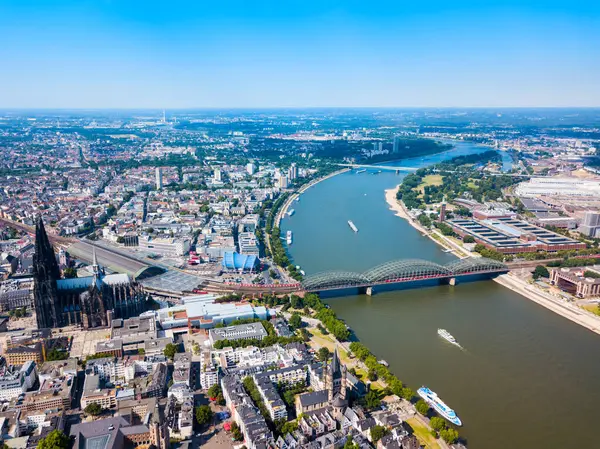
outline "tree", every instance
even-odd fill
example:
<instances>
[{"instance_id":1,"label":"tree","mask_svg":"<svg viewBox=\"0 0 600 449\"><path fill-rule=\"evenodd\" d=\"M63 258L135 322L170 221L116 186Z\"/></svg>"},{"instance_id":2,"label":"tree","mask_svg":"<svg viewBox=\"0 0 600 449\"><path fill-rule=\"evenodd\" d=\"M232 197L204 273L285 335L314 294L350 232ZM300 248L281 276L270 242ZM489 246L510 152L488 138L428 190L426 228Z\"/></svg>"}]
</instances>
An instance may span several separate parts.
<instances>
[{"instance_id":1,"label":"tree","mask_svg":"<svg viewBox=\"0 0 600 449\"><path fill-rule=\"evenodd\" d=\"M178 347L176 344L170 343L165 346L163 353L167 358L173 359L175 354L178 352Z\"/></svg>"},{"instance_id":2,"label":"tree","mask_svg":"<svg viewBox=\"0 0 600 449\"><path fill-rule=\"evenodd\" d=\"M231 424L230 429L232 433L233 438L237 441L241 441L243 439L243 435L239 426L234 420Z\"/></svg>"},{"instance_id":3,"label":"tree","mask_svg":"<svg viewBox=\"0 0 600 449\"><path fill-rule=\"evenodd\" d=\"M93 416L97 416L101 414L102 412L102 408L99 404L95 403L90 403L84 408L84 412L89 415Z\"/></svg>"},{"instance_id":4,"label":"tree","mask_svg":"<svg viewBox=\"0 0 600 449\"><path fill-rule=\"evenodd\" d=\"M211 398L217 398L218 395L222 393L222 392L221 388L219 384L214 384L214 385L210 387L207 391L208 396Z\"/></svg>"},{"instance_id":5,"label":"tree","mask_svg":"<svg viewBox=\"0 0 600 449\"><path fill-rule=\"evenodd\" d=\"M431 226L432 223L430 218L429 217L426 213L423 213L418 216L418 220L419 222L422 226L427 228Z\"/></svg>"},{"instance_id":6,"label":"tree","mask_svg":"<svg viewBox=\"0 0 600 449\"><path fill-rule=\"evenodd\" d=\"M551 275L550 274L548 270L545 266L541 265L537 265L534 270L532 276L535 281L541 277L547 278Z\"/></svg>"},{"instance_id":7,"label":"tree","mask_svg":"<svg viewBox=\"0 0 600 449\"><path fill-rule=\"evenodd\" d=\"M289 320L289 325L294 329L299 329L302 325L302 320L299 314L297 313L293 313Z\"/></svg>"},{"instance_id":8,"label":"tree","mask_svg":"<svg viewBox=\"0 0 600 449\"><path fill-rule=\"evenodd\" d=\"M282 435L286 435L286 434L295 432L298 428L298 423L295 421L290 421L288 422L283 419L280 419L275 422L276 429L278 434Z\"/></svg>"},{"instance_id":9,"label":"tree","mask_svg":"<svg viewBox=\"0 0 600 449\"><path fill-rule=\"evenodd\" d=\"M379 440L389 433L388 429L382 426L378 425L376 425L370 429L370 433L372 441L376 444Z\"/></svg>"},{"instance_id":10,"label":"tree","mask_svg":"<svg viewBox=\"0 0 600 449\"><path fill-rule=\"evenodd\" d=\"M328 360L330 353L329 349L326 347L321 347L318 351L317 355L319 360L324 361Z\"/></svg>"},{"instance_id":11,"label":"tree","mask_svg":"<svg viewBox=\"0 0 600 449\"><path fill-rule=\"evenodd\" d=\"M440 431L440 436L446 443L451 444L455 443L458 439L458 433L455 429L451 428L447 428Z\"/></svg>"},{"instance_id":12,"label":"tree","mask_svg":"<svg viewBox=\"0 0 600 449\"><path fill-rule=\"evenodd\" d=\"M296 295L291 295L290 301L291 307L295 309L299 309L303 307L303 305L302 301L300 297Z\"/></svg>"},{"instance_id":13,"label":"tree","mask_svg":"<svg viewBox=\"0 0 600 449\"><path fill-rule=\"evenodd\" d=\"M388 384L389 384L393 394L402 397L402 395L403 383L398 379L394 377Z\"/></svg>"},{"instance_id":14,"label":"tree","mask_svg":"<svg viewBox=\"0 0 600 449\"><path fill-rule=\"evenodd\" d=\"M213 416L213 412L212 411L208 405L202 405L197 407L195 413L198 424L203 425L208 423L211 422Z\"/></svg>"},{"instance_id":15,"label":"tree","mask_svg":"<svg viewBox=\"0 0 600 449\"><path fill-rule=\"evenodd\" d=\"M378 408L381 404L381 400L377 391L376 390L370 389L366 395L365 398L365 404L369 409L373 409Z\"/></svg>"},{"instance_id":16,"label":"tree","mask_svg":"<svg viewBox=\"0 0 600 449\"><path fill-rule=\"evenodd\" d=\"M138 355L142 355L141 356L145 355L145 349L143 348L138 348Z\"/></svg>"},{"instance_id":17,"label":"tree","mask_svg":"<svg viewBox=\"0 0 600 449\"><path fill-rule=\"evenodd\" d=\"M346 442L343 448L344 449L360 449L359 445L353 442L353 440L351 436L349 434L346 439Z\"/></svg>"},{"instance_id":18,"label":"tree","mask_svg":"<svg viewBox=\"0 0 600 449\"><path fill-rule=\"evenodd\" d=\"M373 370L369 370L367 377L370 381L376 381L378 378L377 373Z\"/></svg>"},{"instance_id":19,"label":"tree","mask_svg":"<svg viewBox=\"0 0 600 449\"><path fill-rule=\"evenodd\" d=\"M402 389L402 396L405 400L410 401L411 401L414 396L414 394L413 390L407 387L406 387Z\"/></svg>"},{"instance_id":20,"label":"tree","mask_svg":"<svg viewBox=\"0 0 600 449\"><path fill-rule=\"evenodd\" d=\"M44 438L39 441L37 447L39 449L69 449L70 445L70 441L68 437L60 430L57 429L52 431Z\"/></svg>"},{"instance_id":21,"label":"tree","mask_svg":"<svg viewBox=\"0 0 600 449\"><path fill-rule=\"evenodd\" d=\"M428 405L425 401L421 399L416 404L416 408L419 413L425 416L426 416L429 410L429 406Z\"/></svg>"},{"instance_id":22,"label":"tree","mask_svg":"<svg viewBox=\"0 0 600 449\"><path fill-rule=\"evenodd\" d=\"M469 243L475 243L475 238L473 236L469 235L465 235L463 238L463 242L468 244Z\"/></svg>"},{"instance_id":23,"label":"tree","mask_svg":"<svg viewBox=\"0 0 600 449\"><path fill-rule=\"evenodd\" d=\"M65 360L69 357L69 353L65 351L60 351L56 348L52 348L47 354L46 356L46 360L48 361L52 361Z\"/></svg>"},{"instance_id":24,"label":"tree","mask_svg":"<svg viewBox=\"0 0 600 449\"><path fill-rule=\"evenodd\" d=\"M75 268L71 267L68 267L64 269L63 274L66 279L73 278L77 278L77 271Z\"/></svg>"},{"instance_id":25,"label":"tree","mask_svg":"<svg viewBox=\"0 0 600 449\"><path fill-rule=\"evenodd\" d=\"M431 418L430 423L431 427L436 431L439 432L442 430L446 428L446 422L443 418L439 417L435 417Z\"/></svg>"}]
</instances>

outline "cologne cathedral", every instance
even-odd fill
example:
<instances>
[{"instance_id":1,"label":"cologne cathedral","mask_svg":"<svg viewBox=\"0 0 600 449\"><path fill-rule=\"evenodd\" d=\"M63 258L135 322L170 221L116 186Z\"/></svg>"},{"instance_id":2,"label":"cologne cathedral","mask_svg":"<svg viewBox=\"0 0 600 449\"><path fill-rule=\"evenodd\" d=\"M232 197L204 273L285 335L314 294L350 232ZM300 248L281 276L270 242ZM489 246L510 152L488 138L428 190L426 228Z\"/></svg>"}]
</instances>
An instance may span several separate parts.
<instances>
[{"instance_id":1,"label":"cologne cathedral","mask_svg":"<svg viewBox=\"0 0 600 449\"><path fill-rule=\"evenodd\" d=\"M94 253L92 266L93 274L89 277L61 279L60 271L53 248L49 240L41 216L36 221L35 251L33 259L34 299L38 328L52 328L73 325L81 325L84 329L109 326L113 318L127 318L138 315L145 310L146 296L139 285L131 280L127 274L106 274L98 264Z\"/></svg>"}]
</instances>

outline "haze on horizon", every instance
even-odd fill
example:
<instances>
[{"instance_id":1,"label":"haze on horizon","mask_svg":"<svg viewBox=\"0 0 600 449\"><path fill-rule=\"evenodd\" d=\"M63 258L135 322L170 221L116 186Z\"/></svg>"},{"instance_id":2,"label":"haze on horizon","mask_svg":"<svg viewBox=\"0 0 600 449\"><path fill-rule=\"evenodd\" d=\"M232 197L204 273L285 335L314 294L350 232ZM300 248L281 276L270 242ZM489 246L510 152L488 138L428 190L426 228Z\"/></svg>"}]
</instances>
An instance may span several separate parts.
<instances>
[{"instance_id":1,"label":"haze on horizon","mask_svg":"<svg viewBox=\"0 0 600 449\"><path fill-rule=\"evenodd\" d=\"M238 1L206 2L173 0L169 2L143 1L5 0L0 3L0 108L221 108L318 107L600 107L600 1L517 0L396 2L341 0Z\"/></svg>"}]
</instances>

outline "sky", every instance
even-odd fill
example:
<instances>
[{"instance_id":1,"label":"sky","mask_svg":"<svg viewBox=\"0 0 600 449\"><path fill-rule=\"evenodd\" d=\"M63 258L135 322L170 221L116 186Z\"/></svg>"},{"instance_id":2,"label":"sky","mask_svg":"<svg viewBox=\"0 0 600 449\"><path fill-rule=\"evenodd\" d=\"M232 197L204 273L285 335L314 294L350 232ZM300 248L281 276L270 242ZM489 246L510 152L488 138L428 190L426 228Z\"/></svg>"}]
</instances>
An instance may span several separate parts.
<instances>
[{"instance_id":1,"label":"sky","mask_svg":"<svg viewBox=\"0 0 600 449\"><path fill-rule=\"evenodd\" d=\"M540 107L600 106L600 0L422 0L406 1L350 0L196 1L79 0L0 0L0 108L159 108L376 107Z\"/></svg>"}]
</instances>

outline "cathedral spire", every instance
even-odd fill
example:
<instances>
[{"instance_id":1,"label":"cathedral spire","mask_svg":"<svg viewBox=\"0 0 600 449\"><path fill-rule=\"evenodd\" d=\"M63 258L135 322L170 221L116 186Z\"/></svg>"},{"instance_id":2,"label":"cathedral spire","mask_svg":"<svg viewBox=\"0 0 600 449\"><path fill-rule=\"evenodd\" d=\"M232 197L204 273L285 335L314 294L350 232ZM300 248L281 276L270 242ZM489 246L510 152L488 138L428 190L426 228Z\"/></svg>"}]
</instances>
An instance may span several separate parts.
<instances>
[{"instance_id":1,"label":"cathedral spire","mask_svg":"<svg viewBox=\"0 0 600 449\"><path fill-rule=\"evenodd\" d=\"M35 250L33 258L34 300L37 324L39 329L57 327L59 324L59 309L60 309L56 283L60 278L60 271L53 248L46 232L41 215L36 218L35 241Z\"/></svg>"},{"instance_id":2,"label":"cathedral spire","mask_svg":"<svg viewBox=\"0 0 600 449\"><path fill-rule=\"evenodd\" d=\"M93 247L92 265L93 273L95 277L98 277L100 273L99 265L97 260L96 251L95 247Z\"/></svg>"},{"instance_id":3,"label":"cathedral spire","mask_svg":"<svg viewBox=\"0 0 600 449\"><path fill-rule=\"evenodd\" d=\"M337 344L334 349L334 353L332 358L331 367L331 371L334 376L337 373L340 368L339 367L339 361Z\"/></svg>"},{"instance_id":4,"label":"cathedral spire","mask_svg":"<svg viewBox=\"0 0 600 449\"><path fill-rule=\"evenodd\" d=\"M33 261L34 274L40 275L53 278L55 280L60 279L60 271L52 245L49 240L41 215L38 215L36 220L35 239L35 251Z\"/></svg>"}]
</instances>

